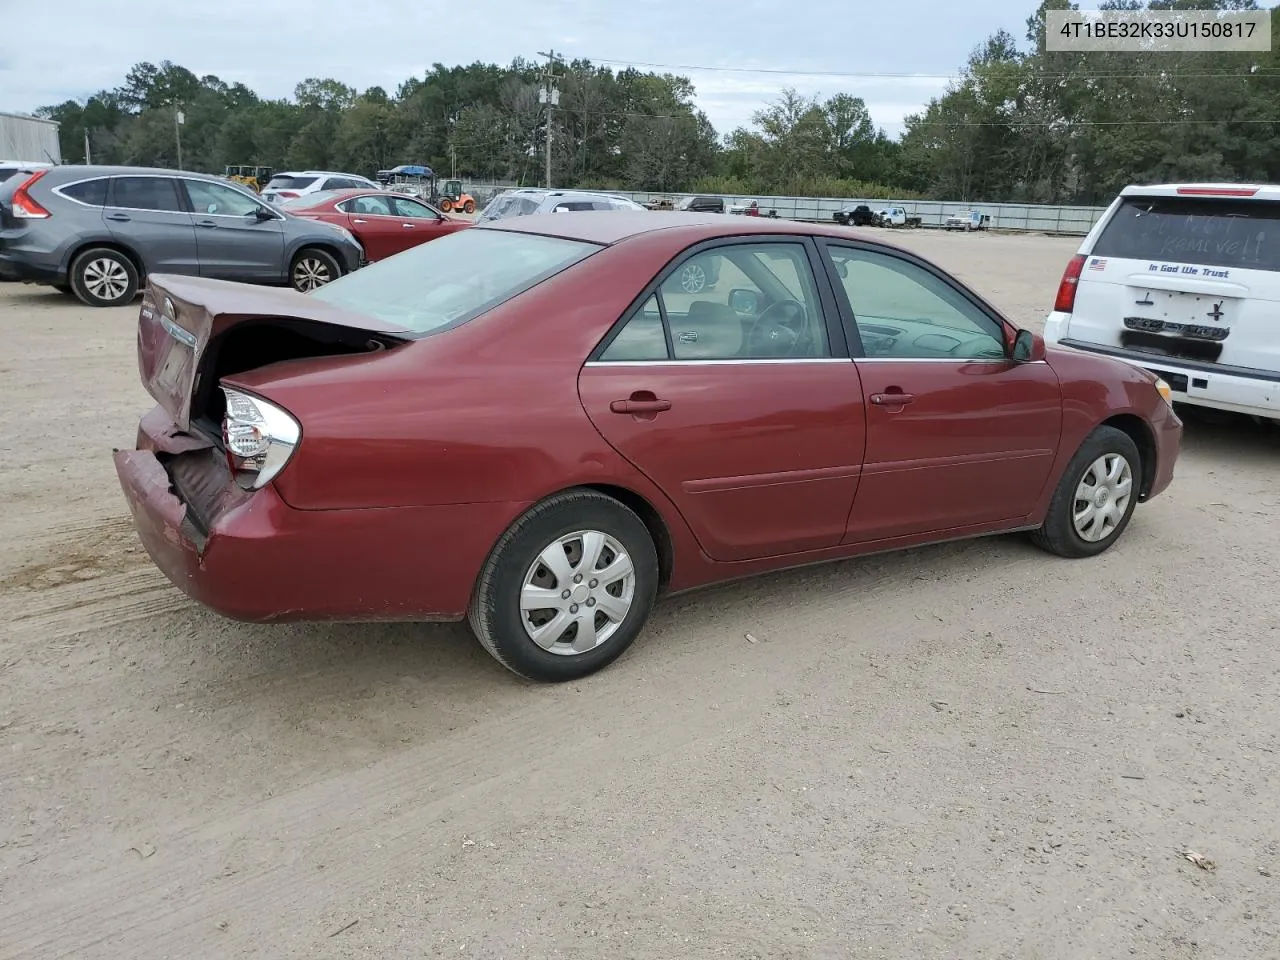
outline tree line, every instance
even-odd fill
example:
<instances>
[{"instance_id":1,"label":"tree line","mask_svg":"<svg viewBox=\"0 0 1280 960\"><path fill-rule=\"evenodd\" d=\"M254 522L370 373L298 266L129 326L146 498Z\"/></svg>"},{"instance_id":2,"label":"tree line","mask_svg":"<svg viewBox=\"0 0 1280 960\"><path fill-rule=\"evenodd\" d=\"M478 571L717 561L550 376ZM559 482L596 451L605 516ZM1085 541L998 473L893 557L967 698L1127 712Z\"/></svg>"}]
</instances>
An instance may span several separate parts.
<instances>
[{"instance_id":1,"label":"tree line","mask_svg":"<svg viewBox=\"0 0 1280 960\"><path fill-rule=\"evenodd\" d=\"M219 173L229 164L344 170L368 175L401 163L425 163L446 174L526 184L542 182L548 119L552 125L552 177L555 185L674 192L1091 204L1108 202L1125 183L1191 179L1276 181L1280 176L1280 43L1267 53L1057 53L1044 50L1045 11L1070 7L1069 0L1045 0L1028 21L1024 44L999 31L972 53L946 91L906 120L903 135L893 139L873 123L864 100L848 91L817 99L788 90L754 116L751 125L720 136L697 105L694 84L682 75L606 67L583 60L555 65L558 102L550 110L539 96L546 82L546 66L519 58L510 64L435 65L423 77L407 79L392 94L379 86L359 91L332 77L303 79L289 99L266 99L244 86L167 62L136 64L118 87L37 111L59 122L63 158L82 163L87 139L93 162L170 167L178 165L176 123L179 112L183 167ZM1255 8L1252 0L1106 0L1101 9Z\"/></svg>"}]
</instances>

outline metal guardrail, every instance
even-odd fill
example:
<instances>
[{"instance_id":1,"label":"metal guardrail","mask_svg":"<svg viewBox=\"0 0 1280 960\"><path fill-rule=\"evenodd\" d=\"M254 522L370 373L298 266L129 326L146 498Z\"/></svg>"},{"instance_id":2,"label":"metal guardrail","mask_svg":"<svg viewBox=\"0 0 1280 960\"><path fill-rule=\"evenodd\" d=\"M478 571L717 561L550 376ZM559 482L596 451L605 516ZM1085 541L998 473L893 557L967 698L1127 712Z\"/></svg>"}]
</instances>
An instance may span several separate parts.
<instances>
[{"instance_id":1,"label":"metal guardrail","mask_svg":"<svg viewBox=\"0 0 1280 960\"><path fill-rule=\"evenodd\" d=\"M1085 235L1105 211L1106 207L1095 207L994 203L975 203L911 200L849 198L771 197L757 196L724 196L727 206L751 200L758 201L762 214L775 209L778 217L813 222L830 222L836 212L851 204L867 204L873 211L893 206L905 208L909 217L920 217L922 227L941 228L947 217L968 210L974 210L990 216L989 229L1079 235ZM678 200L691 194L608 191L642 203L667 198Z\"/></svg>"}]
</instances>

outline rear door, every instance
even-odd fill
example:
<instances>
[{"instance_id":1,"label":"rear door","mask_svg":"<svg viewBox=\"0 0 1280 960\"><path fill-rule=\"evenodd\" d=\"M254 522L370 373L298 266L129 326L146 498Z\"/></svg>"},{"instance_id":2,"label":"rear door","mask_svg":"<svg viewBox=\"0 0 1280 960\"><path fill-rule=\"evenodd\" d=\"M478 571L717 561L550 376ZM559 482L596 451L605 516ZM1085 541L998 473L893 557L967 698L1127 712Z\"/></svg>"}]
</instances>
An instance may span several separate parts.
<instances>
[{"instance_id":1,"label":"rear door","mask_svg":"<svg viewBox=\"0 0 1280 960\"><path fill-rule=\"evenodd\" d=\"M342 203L340 207L348 216L348 227L361 242L370 261L384 259L413 245L411 238L416 229L412 223L406 224L405 218L397 215L393 207L393 195L389 193L378 193L372 195L355 197Z\"/></svg>"},{"instance_id":2,"label":"rear door","mask_svg":"<svg viewBox=\"0 0 1280 960\"><path fill-rule=\"evenodd\" d=\"M408 197L391 197L394 212L402 219L399 249L404 249L453 232L468 225L462 222L447 218L422 202Z\"/></svg>"},{"instance_id":3,"label":"rear door","mask_svg":"<svg viewBox=\"0 0 1280 960\"><path fill-rule=\"evenodd\" d=\"M224 184L184 178L182 183L193 212L200 263L200 275L220 279L251 281L275 281L285 277L283 222L280 215L249 195Z\"/></svg>"},{"instance_id":4,"label":"rear door","mask_svg":"<svg viewBox=\"0 0 1280 960\"><path fill-rule=\"evenodd\" d=\"M908 255L852 242L826 242L823 247L848 321L866 406L867 440L862 479L847 532L849 543L947 532L969 526L1017 521L1029 515L1048 481L1061 430L1061 400L1058 379L1047 362L1021 363L1007 358L1006 335L1002 321L945 275Z\"/></svg>"},{"instance_id":5,"label":"rear door","mask_svg":"<svg viewBox=\"0 0 1280 960\"><path fill-rule=\"evenodd\" d=\"M857 487L865 440L862 392L835 316L834 296L824 277L815 274L816 246L793 238L761 238L704 245L672 265L585 365L578 384L586 412L609 443L665 492L686 519L706 554L719 561L735 561L834 546L841 541ZM679 279L687 263L704 259L703 272L709 272L712 257L720 260L719 283L690 294Z\"/></svg>"},{"instance_id":6,"label":"rear door","mask_svg":"<svg viewBox=\"0 0 1280 960\"><path fill-rule=\"evenodd\" d=\"M103 219L113 237L137 252L142 257L146 273L168 273L193 275L198 273L198 255L194 224L174 178L163 176L126 175L111 177L106 206L102 210Z\"/></svg>"},{"instance_id":7,"label":"rear door","mask_svg":"<svg viewBox=\"0 0 1280 960\"><path fill-rule=\"evenodd\" d=\"M1158 358L1178 359L1280 371L1280 339L1276 319L1280 306L1280 202L1242 197L1180 195L1124 197L1102 230L1083 266L1065 340L1121 348Z\"/></svg>"}]
</instances>

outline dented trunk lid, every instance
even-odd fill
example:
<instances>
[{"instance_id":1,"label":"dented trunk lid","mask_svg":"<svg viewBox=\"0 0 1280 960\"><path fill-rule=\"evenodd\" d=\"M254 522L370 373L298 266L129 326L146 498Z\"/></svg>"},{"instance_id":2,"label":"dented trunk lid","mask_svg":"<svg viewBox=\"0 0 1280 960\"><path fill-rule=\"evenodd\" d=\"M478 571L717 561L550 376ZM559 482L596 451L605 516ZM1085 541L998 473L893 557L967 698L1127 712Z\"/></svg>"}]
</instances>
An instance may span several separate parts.
<instances>
[{"instance_id":1,"label":"dented trunk lid","mask_svg":"<svg viewBox=\"0 0 1280 960\"><path fill-rule=\"evenodd\" d=\"M173 275L150 276L141 303L138 328L138 363L143 386L184 432L190 429L193 401L208 374L206 359L211 344L233 327L252 321L281 321L334 338L346 335L376 337L384 341L400 341L408 338L404 328L334 306L290 289L264 287L219 280Z\"/></svg>"}]
</instances>

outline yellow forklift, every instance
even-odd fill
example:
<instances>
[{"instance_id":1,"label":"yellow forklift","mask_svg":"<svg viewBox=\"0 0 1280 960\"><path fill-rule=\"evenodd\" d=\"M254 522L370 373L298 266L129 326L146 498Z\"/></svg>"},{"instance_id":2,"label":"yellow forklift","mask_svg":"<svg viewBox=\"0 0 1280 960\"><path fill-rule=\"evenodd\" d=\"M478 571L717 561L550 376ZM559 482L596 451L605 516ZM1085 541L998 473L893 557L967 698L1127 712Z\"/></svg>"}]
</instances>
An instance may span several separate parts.
<instances>
[{"instance_id":1,"label":"yellow forklift","mask_svg":"<svg viewBox=\"0 0 1280 960\"><path fill-rule=\"evenodd\" d=\"M260 192L273 175L273 168L263 166L241 165L230 165L225 168L225 178L250 188L256 192Z\"/></svg>"}]
</instances>

